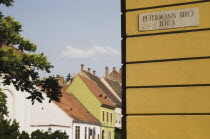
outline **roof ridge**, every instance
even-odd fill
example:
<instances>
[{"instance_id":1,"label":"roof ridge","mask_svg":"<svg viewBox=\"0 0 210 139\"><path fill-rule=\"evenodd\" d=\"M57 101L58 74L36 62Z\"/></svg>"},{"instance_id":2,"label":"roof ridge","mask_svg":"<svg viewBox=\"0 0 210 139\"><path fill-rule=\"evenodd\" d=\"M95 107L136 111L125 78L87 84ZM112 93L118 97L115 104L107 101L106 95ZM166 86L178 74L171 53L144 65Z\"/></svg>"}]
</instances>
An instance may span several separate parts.
<instances>
[{"instance_id":1,"label":"roof ridge","mask_svg":"<svg viewBox=\"0 0 210 139\"><path fill-rule=\"evenodd\" d=\"M114 96L114 94L109 90L110 89L105 86L107 85L104 85L104 84L100 79L99 77L93 75L88 73L89 72L84 72L89 78L95 82L96 82L96 83L100 88L102 91L103 92L108 96L111 101L115 104L121 105L121 102L116 98L118 97Z\"/></svg>"}]
</instances>

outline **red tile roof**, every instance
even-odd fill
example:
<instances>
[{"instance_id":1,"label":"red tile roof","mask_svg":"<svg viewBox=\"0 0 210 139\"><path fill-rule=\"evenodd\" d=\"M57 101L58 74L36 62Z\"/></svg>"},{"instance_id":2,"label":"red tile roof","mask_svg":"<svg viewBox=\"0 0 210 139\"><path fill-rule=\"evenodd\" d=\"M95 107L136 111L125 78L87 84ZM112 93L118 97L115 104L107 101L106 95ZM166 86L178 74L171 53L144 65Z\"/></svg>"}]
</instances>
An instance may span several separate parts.
<instances>
[{"instance_id":1,"label":"red tile roof","mask_svg":"<svg viewBox=\"0 0 210 139\"><path fill-rule=\"evenodd\" d=\"M103 78L109 85L116 93L121 99L122 97L122 88L118 81L114 81L106 78Z\"/></svg>"},{"instance_id":2,"label":"red tile roof","mask_svg":"<svg viewBox=\"0 0 210 139\"><path fill-rule=\"evenodd\" d=\"M116 106L117 106L121 107L122 104L121 103L117 98L104 84L97 76L95 76L92 74L84 70L83 72L92 80L98 85L105 94L109 97L112 102L116 104Z\"/></svg>"},{"instance_id":3,"label":"red tile roof","mask_svg":"<svg viewBox=\"0 0 210 139\"><path fill-rule=\"evenodd\" d=\"M69 116L75 120L83 121L85 122L97 124L100 124L100 121L93 116L79 101L73 94L69 94L65 92L66 90L69 86L63 86L61 90L63 96L60 98L60 102L56 102L54 101L55 104L60 108Z\"/></svg>"},{"instance_id":4,"label":"red tile roof","mask_svg":"<svg viewBox=\"0 0 210 139\"><path fill-rule=\"evenodd\" d=\"M19 49L11 45L9 45L9 46L4 44L4 46L3 44L1 48L4 49L9 47L13 49L15 52L21 56L23 55L23 52Z\"/></svg>"},{"instance_id":5,"label":"red tile roof","mask_svg":"<svg viewBox=\"0 0 210 139\"><path fill-rule=\"evenodd\" d=\"M83 76L79 75L78 75L83 81L87 86L92 93L96 96L99 101L103 104L114 107L114 104L110 101L105 93L103 93L99 86L92 80L89 79Z\"/></svg>"}]
</instances>

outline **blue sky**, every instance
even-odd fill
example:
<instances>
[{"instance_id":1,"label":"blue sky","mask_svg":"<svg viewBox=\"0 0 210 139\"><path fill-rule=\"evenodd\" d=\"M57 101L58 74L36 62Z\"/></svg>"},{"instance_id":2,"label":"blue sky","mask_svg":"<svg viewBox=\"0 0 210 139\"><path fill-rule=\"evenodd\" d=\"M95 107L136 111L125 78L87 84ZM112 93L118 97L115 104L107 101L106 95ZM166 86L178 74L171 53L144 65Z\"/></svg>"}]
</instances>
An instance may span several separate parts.
<instances>
[{"instance_id":1,"label":"blue sky","mask_svg":"<svg viewBox=\"0 0 210 139\"><path fill-rule=\"evenodd\" d=\"M80 70L80 64L84 64L86 69L90 67L92 70L96 70L96 74L99 76L104 76L104 72L105 66L120 68L121 62L120 50L121 46L121 41L120 4L120 0L16 0L12 7L7 8L1 6L1 9L5 15L11 15L18 21L22 23L23 27L22 35L33 42L38 46L37 52L39 53L43 52L48 58L54 66L52 70L52 74L58 74L65 76L69 73L78 73ZM46 73L42 73L41 76L49 76Z\"/></svg>"}]
</instances>

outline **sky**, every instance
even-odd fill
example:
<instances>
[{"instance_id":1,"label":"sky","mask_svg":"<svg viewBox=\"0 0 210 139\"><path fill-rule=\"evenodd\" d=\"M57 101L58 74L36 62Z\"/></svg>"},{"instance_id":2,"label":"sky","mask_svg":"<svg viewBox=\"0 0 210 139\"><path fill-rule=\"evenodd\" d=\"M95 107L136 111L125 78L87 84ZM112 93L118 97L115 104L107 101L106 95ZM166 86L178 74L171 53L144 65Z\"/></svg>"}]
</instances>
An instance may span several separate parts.
<instances>
[{"instance_id":1,"label":"sky","mask_svg":"<svg viewBox=\"0 0 210 139\"><path fill-rule=\"evenodd\" d=\"M115 66L119 69L121 65L121 23L120 0L15 0L13 6L8 8L3 6L0 7L4 15L9 15L14 17L16 21L19 21L22 25L23 30L21 34L23 37L30 40L37 45L37 53L44 53L48 58L48 59L54 67L51 71L51 74L41 72L41 77L46 76L59 74L65 77L69 73L78 73L80 70L80 65L84 64L85 69L90 68L91 70L96 70L96 75L100 77L105 76L105 66L109 66L110 70Z\"/></svg>"}]
</instances>

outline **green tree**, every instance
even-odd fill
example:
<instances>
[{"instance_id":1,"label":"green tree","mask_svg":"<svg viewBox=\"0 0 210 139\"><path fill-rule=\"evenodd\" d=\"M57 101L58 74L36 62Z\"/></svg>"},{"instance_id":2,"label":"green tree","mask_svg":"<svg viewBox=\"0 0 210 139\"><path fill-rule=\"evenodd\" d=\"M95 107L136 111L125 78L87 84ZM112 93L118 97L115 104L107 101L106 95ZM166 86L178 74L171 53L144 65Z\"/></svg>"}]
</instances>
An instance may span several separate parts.
<instances>
[{"instance_id":1,"label":"green tree","mask_svg":"<svg viewBox=\"0 0 210 139\"><path fill-rule=\"evenodd\" d=\"M6 106L6 99L7 97L2 91L0 87L0 120L4 118L4 116L7 116L8 114L8 110Z\"/></svg>"},{"instance_id":2,"label":"green tree","mask_svg":"<svg viewBox=\"0 0 210 139\"><path fill-rule=\"evenodd\" d=\"M1 90L0 88L0 139L16 139L19 135L20 134L19 131L19 125L15 120L13 121L5 119L6 116L8 116L8 110L6 104L7 103L6 100L7 97Z\"/></svg>"},{"instance_id":3,"label":"green tree","mask_svg":"<svg viewBox=\"0 0 210 139\"><path fill-rule=\"evenodd\" d=\"M17 139L30 139L29 134L27 132L23 131L19 136L19 138Z\"/></svg>"},{"instance_id":4,"label":"green tree","mask_svg":"<svg viewBox=\"0 0 210 139\"><path fill-rule=\"evenodd\" d=\"M3 119L1 119L0 122L0 133L1 131L0 135L0 139L16 139L18 138L20 133L19 132L19 125L14 119L14 121Z\"/></svg>"},{"instance_id":5,"label":"green tree","mask_svg":"<svg viewBox=\"0 0 210 139\"><path fill-rule=\"evenodd\" d=\"M67 82L71 80L72 78L71 79L71 74L69 72L65 80L65 82Z\"/></svg>"},{"instance_id":6,"label":"green tree","mask_svg":"<svg viewBox=\"0 0 210 139\"><path fill-rule=\"evenodd\" d=\"M22 26L19 22L15 21L13 17L9 16L4 16L0 10L0 78L4 78L0 81L0 84L3 80L4 85L8 85L13 84L17 90L25 91L31 94L28 98L29 100L30 98L33 104L36 100L40 102L44 99L41 92L45 92L50 99L50 101L54 100L58 102L61 95L60 88L61 88L58 84L57 80L53 77L45 78L44 80L40 80L38 72L43 71L50 73L50 69L53 67L47 59L47 57L42 54L35 54L37 46L29 40L24 39L20 34L22 30ZM29 134L25 132L19 133L19 125L14 119L13 121L5 119L5 116L8 116L8 110L6 106L6 95L2 91L0 87L0 139L29 139ZM32 133L32 138L45 139L49 139L52 135L39 130ZM0 0L0 5L4 5L8 7L12 6L13 0ZM58 136L57 132L52 134L54 135ZM63 135L66 135L59 132L61 137Z\"/></svg>"},{"instance_id":7,"label":"green tree","mask_svg":"<svg viewBox=\"0 0 210 139\"><path fill-rule=\"evenodd\" d=\"M65 133L67 132L61 132L60 130L56 130L56 131L50 134L48 132L44 132L41 130L35 130L37 131L33 131L31 135L31 139L67 139L70 137Z\"/></svg>"},{"instance_id":8,"label":"green tree","mask_svg":"<svg viewBox=\"0 0 210 139\"><path fill-rule=\"evenodd\" d=\"M31 135L31 139L48 139L49 135L48 136L48 132L44 132L40 130L35 130L37 131L33 131Z\"/></svg>"},{"instance_id":9,"label":"green tree","mask_svg":"<svg viewBox=\"0 0 210 139\"><path fill-rule=\"evenodd\" d=\"M51 134L50 133L49 139L67 139L70 137L65 133L67 132L62 132L59 130L56 131Z\"/></svg>"},{"instance_id":10,"label":"green tree","mask_svg":"<svg viewBox=\"0 0 210 139\"><path fill-rule=\"evenodd\" d=\"M51 68L54 68L47 59L47 57L42 54L35 54L37 46L29 40L24 39L20 34L22 30L22 26L19 22L15 21L13 17L9 16L4 16L0 10L0 66L0 77L2 77L4 82L2 84L7 85L13 84L17 90L25 91L31 94L28 98L29 100L30 98L33 104L37 99L40 103L44 99L41 92L46 92L48 97L52 100L59 101L59 97L61 96L60 88L58 84L56 79L52 78L47 78L44 80L40 80L38 72L43 71L49 73ZM0 0L0 4L7 6L11 6L14 0Z\"/></svg>"}]
</instances>

